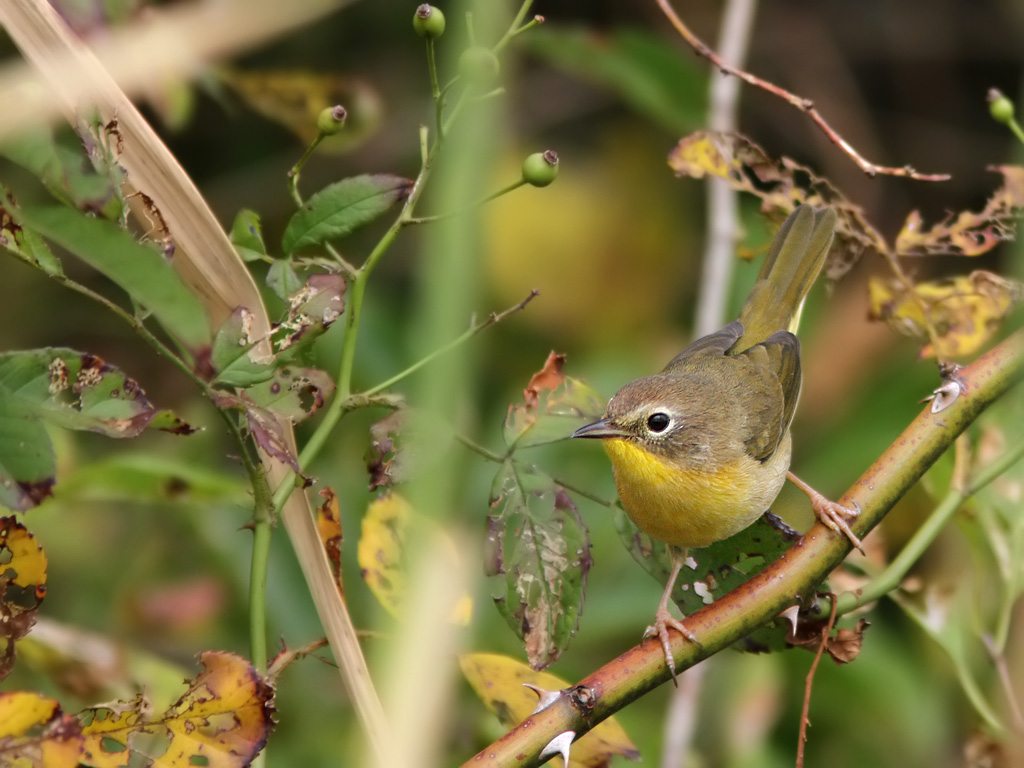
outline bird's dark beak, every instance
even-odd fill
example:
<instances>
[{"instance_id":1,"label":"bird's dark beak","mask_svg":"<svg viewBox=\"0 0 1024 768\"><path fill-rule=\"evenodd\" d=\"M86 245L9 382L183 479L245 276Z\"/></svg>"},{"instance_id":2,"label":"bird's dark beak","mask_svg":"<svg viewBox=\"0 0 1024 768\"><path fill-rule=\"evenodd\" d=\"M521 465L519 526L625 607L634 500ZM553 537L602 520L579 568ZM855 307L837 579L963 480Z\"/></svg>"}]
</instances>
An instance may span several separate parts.
<instances>
[{"instance_id":1,"label":"bird's dark beak","mask_svg":"<svg viewBox=\"0 0 1024 768\"><path fill-rule=\"evenodd\" d=\"M628 435L625 431L613 425L608 418L605 418L577 429L570 437L573 438L590 438L599 439L620 438Z\"/></svg>"}]
</instances>

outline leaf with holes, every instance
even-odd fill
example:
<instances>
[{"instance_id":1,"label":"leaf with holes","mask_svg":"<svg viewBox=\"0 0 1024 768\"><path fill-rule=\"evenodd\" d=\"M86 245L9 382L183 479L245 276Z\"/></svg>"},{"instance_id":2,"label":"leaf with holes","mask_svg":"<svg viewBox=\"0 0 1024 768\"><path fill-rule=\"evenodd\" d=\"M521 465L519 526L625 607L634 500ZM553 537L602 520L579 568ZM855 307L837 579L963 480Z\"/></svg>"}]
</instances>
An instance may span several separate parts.
<instances>
[{"instance_id":1,"label":"leaf with holes","mask_svg":"<svg viewBox=\"0 0 1024 768\"><path fill-rule=\"evenodd\" d=\"M81 753L84 740L81 734L81 726L74 716L63 713L57 701L31 692L0 693L0 765L30 768L77 768L80 764Z\"/></svg>"},{"instance_id":2,"label":"leaf with holes","mask_svg":"<svg viewBox=\"0 0 1024 768\"><path fill-rule=\"evenodd\" d=\"M337 274L314 274L309 276L305 283L287 295L288 311L287 317L275 326L272 336L274 347L283 360L292 360L299 354L308 349L310 344L326 332L342 314L345 308L344 295L347 285L344 278Z\"/></svg>"},{"instance_id":3,"label":"leaf with holes","mask_svg":"<svg viewBox=\"0 0 1024 768\"><path fill-rule=\"evenodd\" d=\"M244 307L238 307L225 321L214 336L210 360L214 373L213 383L241 387L251 386L267 380L273 376L273 367L267 363L259 363L252 360L249 353L259 340L252 337L253 314Z\"/></svg>"},{"instance_id":4,"label":"leaf with holes","mask_svg":"<svg viewBox=\"0 0 1024 768\"><path fill-rule=\"evenodd\" d=\"M10 673L15 657L15 643L27 634L34 624L39 607L46 595L47 567L47 558L41 547L30 532L13 517L0 518L0 639L4 644L0 659L0 682Z\"/></svg>"},{"instance_id":5,"label":"leaf with holes","mask_svg":"<svg viewBox=\"0 0 1024 768\"><path fill-rule=\"evenodd\" d=\"M866 251L887 252L888 248L884 239L868 222L861 208L848 200L827 180L787 157L775 161L763 149L740 134L698 131L680 140L669 156L668 161L676 175L702 179L705 175L723 178L736 190L754 195L762 200L762 211L779 223L801 203L832 207L837 213L835 241L822 272L829 279L838 280L852 268Z\"/></svg>"},{"instance_id":6,"label":"leaf with holes","mask_svg":"<svg viewBox=\"0 0 1024 768\"><path fill-rule=\"evenodd\" d=\"M577 627L585 594L586 582L591 560L587 530L567 493L550 478L534 469L509 459L501 467L492 486L485 560L485 568L490 576L504 576L501 590L494 598L499 610L516 633L524 640L530 665L541 670L556 660L568 644Z\"/></svg>"},{"instance_id":7,"label":"leaf with holes","mask_svg":"<svg viewBox=\"0 0 1024 768\"><path fill-rule=\"evenodd\" d=\"M188 691L163 714L149 714L147 703L140 697L130 702L118 702L85 710L80 716L85 741L81 758L86 765L104 768L140 763L173 768L186 768L199 765L221 768L243 768L262 750L273 724L273 687L245 660L231 653L206 651L199 657L204 669L190 684ZM167 744L161 753L154 753L159 740Z\"/></svg>"},{"instance_id":8,"label":"leaf with holes","mask_svg":"<svg viewBox=\"0 0 1024 768\"><path fill-rule=\"evenodd\" d=\"M747 528L733 536L705 547L690 549L684 566L677 579L672 597L684 615L694 613L744 583L782 555L799 538L799 534L772 513L766 513ZM618 507L613 515L619 536L631 554L660 585L666 584L672 566L668 547L640 531ZM788 646L789 627L783 619L775 619L734 644L738 650L761 652L781 650ZM817 619L822 611L812 594L793 601L800 604L800 615L805 618ZM652 600L652 616L655 604Z\"/></svg>"},{"instance_id":9,"label":"leaf with holes","mask_svg":"<svg viewBox=\"0 0 1024 768\"><path fill-rule=\"evenodd\" d=\"M368 223L387 211L390 207L406 198L412 190L413 181L393 175L381 174L377 175L360 175L331 184L309 198L287 224L282 241L283 252L290 255L301 248L321 244L329 240L346 236L355 229Z\"/></svg>"}]
</instances>

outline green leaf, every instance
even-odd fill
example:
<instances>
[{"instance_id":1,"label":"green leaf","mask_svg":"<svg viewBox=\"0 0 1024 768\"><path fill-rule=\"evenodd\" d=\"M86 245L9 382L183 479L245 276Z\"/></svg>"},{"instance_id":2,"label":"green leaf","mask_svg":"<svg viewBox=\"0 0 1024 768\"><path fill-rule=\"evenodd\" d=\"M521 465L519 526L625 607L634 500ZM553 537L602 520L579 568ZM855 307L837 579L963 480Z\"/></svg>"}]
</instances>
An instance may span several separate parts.
<instances>
[{"instance_id":1,"label":"green leaf","mask_svg":"<svg viewBox=\"0 0 1024 768\"><path fill-rule=\"evenodd\" d=\"M312 196L292 218L286 227L283 237L282 246L284 253L289 255L301 248L323 243L331 239L343 237L355 229L371 221L388 210L392 205L406 198L411 191L413 181L392 175L381 174L352 177L332 184Z\"/></svg>"},{"instance_id":2,"label":"green leaf","mask_svg":"<svg viewBox=\"0 0 1024 768\"><path fill-rule=\"evenodd\" d=\"M504 575L504 591L494 597L498 609L525 644L529 663L535 669L542 669L558 659L577 628L584 597L587 576L591 562L587 530L568 494L549 477L513 460L507 460L499 471L492 486L486 563L490 575Z\"/></svg>"},{"instance_id":3,"label":"green leaf","mask_svg":"<svg viewBox=\"0 0 1024 768\"><path fill-rule=\"evenodd\" d=\"M269 268L266 279L266 283L276 295L284 301L288 301L289 296L302 288L303 282L290 261L286 259L275 259Z\"/></svg>"},{"instance_id":4,"label":"green leaf","mask_svg":"<svg viewBox=\"0 0 1024 768\"><path fill-rule=\"evenodd\" d=\"M30 407L15 397L8 388L0 384L0 505L15 510L23 511L35 506L50 495L55 479L56 464L51 444L44 426L35 416Z\"/></svg>"},{"instance_id":5,"label":"green leaf","mask_svg":"<svg viewBox=\"0 0 1024 768\"><path fill-rule=\"evenodd\" d=\"M22 409L34 417L64 428L92 431L116 438L135 437L148 427L159 428L181 433L194 431L171 413L156 410L146 398L141 387L121 371L93 355L65 348L47 348L0 354L0 386L6 394L2 399L16 401Z\"/></svg>"},{"instance_id":6,"label":"green leaf","mask_svg":"<svg viewBox=\"0 0 1024 768\"><path fill-rule=\"evenodd\" d=\"M26 224L92 266L128 292L133 298L153 313L168 331L191 349L199 349L210 342L210 334L205 309L197 297L187 288L170 263L154 248L138 243L131 235L108 221L91 217L63 207L31 207L22 209L19 214Z\"/></svg>"},{"instance_id":7,"label":"green leaf","mask_svg":"<svg viewBox=\"0 0 1024 768\"><path fill-rule=\"evenodd\" d=\"M246 387L269 379L274 373L271 365L254 362L248 354L256 342L251 336L252 313L242 307L238 307L215 334L211 352L211 360L215 373L213 382L230 386Z\"/></svg>"},{"instance_id":8,"label":"green leaf","mask_svg":"<svg viewBox=\"0 0 1024 768\"><path fill-rule=\"evenodd\" d=\"M767 513L747 528L733 536L705 547L690 549L684 566L677 579L672 597L685 616L702 608L743 584L779 557L799 538L799 534L771 513ZM615 523L621 540L636 560L662 585L666 583L672 567L671 557L666 545L641 532L620 508L614 510ZM735 644L737 650L756 652L776 651L786 648L789 627L783 619L777 619L760 628ZM818 611L815 602L811 600L801 607L801 616ZM655 607L652 603L652 618Z\"/></svg>"},{"instance_id":9,"label":"green leaf","mask_svg":"<svg viewBox=\"0 0 1024 768\"><path fill-rule=\"evenodd\" d=\"M33 265L49 275L63 275L62 265L49 248L39 234L30 228L20 226L7 211L15 208L7 193L7 201L0 209L0 247L17 257Z\"/></svg>"},{"instance_id":10,"label":"green leaf","mask_svg":"<svg viewBox=\"0 0 1024 768\"><path fill-rule=\"evenodd\" d=\"M244 393L251 405L295 423L300 422L314 413L334 390L334 382L325 372L311 368L283 367L273 371L273 375L267 380L245 389Z\"/></svg>"},{"instance_id":11,"label":"green leaf","mask_svg":"<svg viewBox=\"0 0 1024 768\"><path fill-rule=\"evenodd\" d=\"M243 261L250 262L264 260L268 254L262 236L261 220L258 214L248 209L242 209L236 216L230 232L230 239L236 250Z\"/></svg>"},{"instance_id":12,"label":"green leaf","mask_svg":"<svg viewBox=\"0 0 1024 768\"><path fill-rule=\"evenodd\" d=\"M35 175L56 198L67 205L82 210L97 211L106 218L113 219L119 218L122 212L122 202L113 181L121 172L107 152L95 145L95 136L87 134L93 148L91 156L86 156L80 141L72 148L56 142L52 134L45 129L31 131L9 140L0 146L0 153L22 166ZM104 139L111 138L100 127Z\"/></svg>"},{"instance_id":13,"label":"green leaf","mask_svg":"<svg viewBox=\"0 0 1024 768\"><path fill-rule=\"evenodd\" d=\"M583 79L597 82L618 94L638 112L654 120L673 134L689 132L705 123L706 87L708 68L695 57L687 54L675 43L646 31L631 29L619 29L599 34L587 29L561 28L545 25L522 38L533 53Z\"/></svg>"}]
</instances>

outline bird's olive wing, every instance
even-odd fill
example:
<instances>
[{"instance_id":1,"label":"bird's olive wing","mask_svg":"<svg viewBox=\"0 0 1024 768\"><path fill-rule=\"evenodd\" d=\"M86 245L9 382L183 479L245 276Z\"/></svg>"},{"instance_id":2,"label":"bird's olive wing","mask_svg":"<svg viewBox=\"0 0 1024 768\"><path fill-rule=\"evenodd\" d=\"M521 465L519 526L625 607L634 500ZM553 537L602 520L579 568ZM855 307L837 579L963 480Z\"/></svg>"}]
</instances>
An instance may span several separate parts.
<instances>
[{"instance_id":1,"label":"bird's olive wing","mask_svg":"<svg viewBox=\"0 0 1024 768\"><path fill-rule=\"evenodd\" d=\"M747 411L752 417L749 423L760 427L751 431L746 441L749 453L756 458L763 460L771 456L778 447L790 425L794 414L801 386L800 347L798 339L788 331L778 331L761 343L735 356L754 367L744 378L749 384Z\"/></svg>"},{"instance_id":2,"label":"bird's olive wing","mask_svg":"<svg viewBox=\"0 0 1024 768\"><path fill-rule=\"evenodd\" d=\"M743 335L744 325L738 321L733 321L717 332L702 337L694 341L669 362L661 373L672 374L677 373L688 368L687 362L697 356L710 355L723 356L736 342Z\"/></svg>"}]
</instances>

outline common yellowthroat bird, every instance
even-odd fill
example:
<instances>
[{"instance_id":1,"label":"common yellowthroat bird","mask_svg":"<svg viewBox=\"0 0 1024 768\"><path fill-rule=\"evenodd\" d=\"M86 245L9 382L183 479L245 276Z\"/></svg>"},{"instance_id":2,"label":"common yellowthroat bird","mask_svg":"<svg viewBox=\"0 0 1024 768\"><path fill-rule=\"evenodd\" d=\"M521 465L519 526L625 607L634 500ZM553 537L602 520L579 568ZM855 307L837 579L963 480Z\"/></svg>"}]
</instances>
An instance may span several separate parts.
<instances>
[{"instance_id":1,"label":"common yellowthroat bird","mask_svg":"<svg viewBox=\"0 0 1024 768\"><path fill-rule=\"evenodd\" d=\"M674 628L695 643L697 639L667 608L688 548L705 546L740 532L768 510L788 477L808 495L818 519L862 548L847 521L861 511L832 502L790 473L791 426L801 386L800 345L794 331L804 299L821 269L833 240L836 212L802 205L780 226L738 320L688 346L658 374L633 381L614 394L602 419L576 430L571 437L602 439L612 464L619 497L630 519L646 534L671 546L673 568L652 624L644 635L659 637L673 678L676 674L667 629Z\"/></svg>"}]
</instances>

